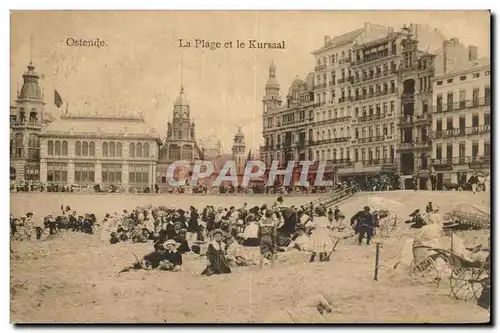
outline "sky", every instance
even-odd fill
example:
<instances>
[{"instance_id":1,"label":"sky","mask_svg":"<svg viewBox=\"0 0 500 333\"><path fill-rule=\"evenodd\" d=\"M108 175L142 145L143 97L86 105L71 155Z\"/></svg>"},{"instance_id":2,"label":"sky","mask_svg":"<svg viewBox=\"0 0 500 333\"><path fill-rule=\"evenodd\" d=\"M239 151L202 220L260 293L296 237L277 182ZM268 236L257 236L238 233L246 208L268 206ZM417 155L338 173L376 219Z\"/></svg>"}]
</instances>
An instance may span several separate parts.
<instances>
[{"instance_id":1,"label":"sky","mask_svg":"<svg viewBox=\"0 0 500 333\"><path fill-rule=\"evenodd\" d=\"M446 38L457 37L463 44L479 46L479 56L490 56L490 20L488 11L259 11L249 12L115 11L27 11L11 13L11 104L15 101L16 87L22 85L22 75L31 58L42 78L40 84L45 94L46 111L56 116L65 110L67 101L70 113L76 115L96 114L100 116L144 114L146 122L157 130L163 139L166 135L167 121L171 121L174 101L179 94L181 78L191 107L191 118L196 123L197 139L202 140L211 137L221 140L224 153L229 153L234 135L240 126L245 134L248 147L255 151L262 143L262 102L270 62L274 61L283 100L292 81L298 76L303 78L314 69L315 61L311 52L323 46L324 35L335 36L362 27L367 22L398 28L404 24L422 23L438 29ZM251 39L274 42L285 41L285 50L263 50L235 48L236 40L247 42ZM233 42L233 48L208 49L179 47L178 39ZM106 47L69 47L66 42L68 38L106 41ZM54 104L54 88L62 95L64 105L59 110Z\"/></svg>"}]
</instances>

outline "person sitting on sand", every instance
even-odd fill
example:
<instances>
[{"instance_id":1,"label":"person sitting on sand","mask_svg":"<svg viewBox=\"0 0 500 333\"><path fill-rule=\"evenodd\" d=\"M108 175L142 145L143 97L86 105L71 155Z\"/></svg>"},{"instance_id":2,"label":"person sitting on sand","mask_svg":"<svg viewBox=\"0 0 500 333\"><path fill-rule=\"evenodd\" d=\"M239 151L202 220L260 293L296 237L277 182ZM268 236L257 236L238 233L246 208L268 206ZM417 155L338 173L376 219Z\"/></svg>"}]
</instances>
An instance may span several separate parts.
<instances>
[{"instance_id":1,"label":"person sitting on sand","mask_svg":"<svg viewBox=\"0 0 500 333\"><path fill-rule=\"evenodd\" d=\"M306 227L303 225L297 225L297 230L296 228L297 236L293 241L292 241L288 247L289 251L291 249L295 249L301 251L308 251L309 249L309 238L307 234L306 233Z\"/></svg>"},{"instance_id":2,"label":"person sitting on sand","mask_svg":"<svg viewBox=\"0 0 500 333\"><path fill-rule=\"evenodd\" d=\"M175 241L171 239L172 240L168 240L164 243L164 247L167 250L163 254L162 260L159 264L158 268L161 270L176 272L181 271L182 261L182 253L176 249L181 245Z\"/></svg>"},{"instance_id":3,"label":"person sitting on sand","mask_svg":"<svg viewBox=\"0 0 500 333\"><path fill-rule=\"evenodd\" d=\"M136 262L132 265L121 270L119 273L127 272L133 269L135 270L140 269L150 270L158 268L161 262L166 259L165 254L166 250L163 245L156 247L155 251L154 251L146 255L141 259L136 257Z\"/></svg>"},{"instance_id":4,"label":"person sitting on sand","mask_svg":"<svg viewBox=\"0 0 500 333\"><path fill-rule=\"evenodd\" d=\"M215 229L212 233L213 239L208 245L206 256L208 261L207 267L205 269L201 274L208 276L215 274L227 274L232 272L225 256L225 252L226 244L222 240L224 236L224 232L219 229Z\"/></svg>"},{"instance_id":5,"label":"person sitting on sand","mask_svg":"<svg viewBox=\"0 0 500 333\"><path fill-rule=\"evenodd\" d=\"M226 253L226 258L228 263L231 267L242 266L246 266L254 264L252 260L245 255L243 244L245 239L242 233L240 233L234 238L231 237L227 242Z\"/></svg>"},{"instance_id":6,"label":"person sitting on sand","mask_svg":"<svg viewBox=\"0 0 500 333\"><path fill-rule=\"evenodd\" d=\"M188 243L188 242L186 238L187 233L187 229L180 229L178 234L172 239L179 244L178 249L178 251L182 254L192 251L191 250Z\"/></svg>"}]
</instances>

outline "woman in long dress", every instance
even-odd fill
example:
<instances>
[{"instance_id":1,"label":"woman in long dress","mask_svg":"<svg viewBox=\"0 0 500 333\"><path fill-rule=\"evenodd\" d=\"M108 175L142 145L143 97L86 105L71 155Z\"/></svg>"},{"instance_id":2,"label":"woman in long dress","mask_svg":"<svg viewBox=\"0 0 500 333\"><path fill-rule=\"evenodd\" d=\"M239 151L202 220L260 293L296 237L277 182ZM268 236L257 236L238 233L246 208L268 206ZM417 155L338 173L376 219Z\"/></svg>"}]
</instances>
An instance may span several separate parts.
<instances>
[{"instance_id":1,"label":"woman in long dress","mask_svg":"<svg viewBox=\"0 0 500 333\"><path fill-rule=\"evenodd\" d=\"M311 224L314 230L310 238L310 245L313 252L310 259L310 262L314 262L317 253L319 255L319 262L327 261L328 259L327 253L329 252L330 248L329 227L330 223L326 215L326 210L324 206L319 206L315 208L315 215Z\"/></svg>"},{"instance_id":2,"label":"woman in long dress","mask_svg":"<svg viewBox=\"0 0 500 333\"><path fill-rule=\"evenodd\" d=\"M219 229L213 230L213 240L208 244L208 248L206 254L208 260L208 264L202 274L203 275L209 276L213 274L227 274L232 272L225 256L225 252L226 244L222 242L223 236L223 231Z\"/></svg>"}]
</instances>

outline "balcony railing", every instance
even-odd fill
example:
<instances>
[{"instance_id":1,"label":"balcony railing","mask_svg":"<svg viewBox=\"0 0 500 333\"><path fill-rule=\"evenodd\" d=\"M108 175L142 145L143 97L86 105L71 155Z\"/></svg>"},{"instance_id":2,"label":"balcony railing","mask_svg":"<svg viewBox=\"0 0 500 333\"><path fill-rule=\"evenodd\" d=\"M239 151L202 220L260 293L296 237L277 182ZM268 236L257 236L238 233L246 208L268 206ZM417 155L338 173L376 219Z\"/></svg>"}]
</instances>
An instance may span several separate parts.
<instances>
[{"instance_id":1,"label":"balcony railing","mask_svg":"<svg viewBox=\"0 0 500 333\"><path fill-rule=\"evenodd\" d=\"M320 71L325 69L328 67L325 65L318 65L316 66L315 67L315 71Z\"/></svg>"},{"instance_id":2,"label":"balcony railing","mask_svg":"<svg viewBox=\"0 0 500 333\"><path fill-rule=\"evenodd\" d=\"M474 99L456 102L448 104L438 104L434 106L435 113L448 112L458 110L462 110L468 108L478 107L483 106L487 106L491 104L491 98L477 98L479 99Z\"/></svg>"},{"instance_id":3,"label":"balcony railing","mask_svg":"<svg viewBox=\"0 0 500 333\"><path fill-rule=\"evenodd\" d=\"M335 81L330 81L328 82L329 86L335 86Z\"/></svg>"},{"instance_id":4,"label":"balcony railing","mask_svg":"<svg viewBox=\"0 0 500 333\"><path fill-rule=\"evenodd\" d=\"M324 120L316 122L314 125L317 126L323 125L332 124L349 121L351 118L351 116L343 116L345 117L340 117L329 119Z\"/></svg>"},{"instance_id":5,"label":"balcony railing","mask_svg":"<svg viewBox=\"0 0 500 333\"><path fill-rule=\"evenodd\" d=\"M384 141L385 139L386 138L382 135L378 135L380 136L368 137L362 138L358 138L358 143L362 144L363 143L368 143Z\"/></svg>"},{"instance_id":6,"label":"balcony railing","mask_svg":"<svg viewBox=\"0 0 500 333\"><path fill-rule=\"evenodd\" d=\"M367 115L366 116L358 117L357 121L360 122L364 122L378 120L386 118L386 115L381 113L377 114Z\"/></svg>"},{"instance_id":7,"label":"balcony railing","mask_svg":"<svg viewBox=\"0 0 500 333\"><path fill-rule=\"evenodd\" d=\"M337 84L342 84L346 82L346 78L342 78L342 79L337 80Z\"/></svg>"},{"instance_id":8,"label":"balcony railing","mask_svg":"<svg viewBox=\"0 0 500 333\"><path fill-rule=\"evenodd\" d=\"M351 137L338 137L336 138L326 139L322 140L318 140L314 141L311 145L320 145L336 143L341 143L350 141Z\"/></svg>"},{"instance_id":9,"label":"balcony railing","mask_svg":"<svg viewBox=\"0 0 500 333\"><path fill-rule=\"evenodd\" d=\"M468 135L477 135L490 133L490 125L483 125L479 126L475 126L463 128L443 130L439 130L434 133L434 138L437 139L455 137L462 137Z\"/></svg>"},{"instance_id":10,"label":"balcony railing","mask_svg":"<svg viewBox=\"0 0 500 333\"><path fill-rule=\"evenodd\" d=\"M356 60L357 61L353 62L353 65L359 65L374 61L380 59L392 56L394 53L388 51L390 50L383 50L385 51L380 51L368 56L366 56L362 59Z\"/></svg>"},{"instance_id":11,"label":"balcony railing","mask_svg":"<svg viewBox=\"0 0 500 333\"><path fill-rule=\"evenodd\" d=\"M458 165L478 163L490 163L491 161L491 157L487 155L483 155L479 156L478 155L474 156L451 157L432 159L430 163L434 166L445 165Z\"/></svg>"},{"instance_id":12,"label":"balcony railing","mask_svg":"<svg viewBox=\"0 0 500 333\"><path fill-rule=\"evenodd\" d=\"M421 141L407 142L400 142L398 148L398 150L405 150L422 149L426 149L431 148L432 144L430 140L419 140Z\"/></svg>"},{"instance_id":13,"label":"balcony railing","mask_svg":"<svg viewBox=\"0 0 500 333\"><path fill-rule=\"evenodd\" d=\"M490 125L482 125L480 126L470 127L466 128L465 133L466 131L466 135L474 135L490 133Z\"/></svg>"},{"instance_id":14,"label":"balcony railing","mask_svg":"<svg viewBox=\"0 0 500 333\"><path fill-rule=\"evenodd\" d=\"M395 164L395 159L387 158L385 159L374 159L362 161L364 167L365 166L370 166L387 165L391 165Z\"/></svg>"},{"instance_id":15,"label":"balcony railing","mask_svg":"<svg viewBox=\"0 0 500 333\"><path fill-rule=\"evenodd\" d=\"M340 159L335 159L327 160L327 164L340 165L344 165L348 164L348 165L352 164L352 160L351 162L350 158L344 158Z\"/></svg>"},{"instance_id":16,"label":"balcony railing","mask_svg":"<svg viewBox=\"0 0 500 333\"><path fill-rule=\"evenodd\" d=\"M359 95L354 97L353 100L355 101L359 101L375 97L379 97L396 93L396 89L389 89L385 91L381 91L377 93L372 92L371 94Z\"/></svg>"},{"instance_id":17,"label":"balcony railing","mask_svg":"<svg viewBox=\"0 0 500 333\"><path fill-rule=\"evenodd\" d=\"M41 122L36 120L26 120L22 121L11 121L10 124L11 127L39 127L41 126Z\"/></svg>"}]
</instances>

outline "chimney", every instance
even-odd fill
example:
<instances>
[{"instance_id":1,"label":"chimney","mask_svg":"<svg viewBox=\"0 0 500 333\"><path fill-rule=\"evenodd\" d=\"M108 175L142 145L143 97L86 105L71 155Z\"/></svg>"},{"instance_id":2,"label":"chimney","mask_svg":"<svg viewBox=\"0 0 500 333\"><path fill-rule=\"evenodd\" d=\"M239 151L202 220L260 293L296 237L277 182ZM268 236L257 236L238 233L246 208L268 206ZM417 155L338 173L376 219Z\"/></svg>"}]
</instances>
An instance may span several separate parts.
<instances>
[{"instance_id":1,"label":"chimney","mask_svg":"<svg viewBox=\"0 0 500 333\"><path fill-rule=\"evenodd\" d=\"M331 37L329 36L324 36L324 42L325 46L329 44L328 43L331 41Z\"/></svg>"},{"instance_id":2,"label":"chimney","mask_svg":"<svg viewBox=\"0 0 500 333\"><path fill-rule=\"evenodd\" d=\"M371 24L369 22L365 22L364 26L364 30L367 31L369 31L371 27Z\"/></svg>"},{"instance_id":3,"label":"chimney","mask_svg":"<svg viewBox=\"0 0 500 333\"><path fill-rule=\"evenodd\" d=\"M473 61L477 60L478 54L478 50L477 46L470 45L469 47L468 45L469 57L469 61Z\"/></svg>"},{"instance_id":4,"label":"chimney","mask_svg":"<svg viewBox=\"0 0 500 333\"><path fill-rule=\"evenodd\" d=\"M394 31L393 27L388 27L388 33L393 33Z\"/></svg>"}]
</instances>

